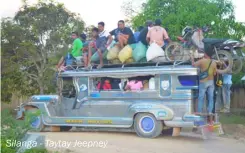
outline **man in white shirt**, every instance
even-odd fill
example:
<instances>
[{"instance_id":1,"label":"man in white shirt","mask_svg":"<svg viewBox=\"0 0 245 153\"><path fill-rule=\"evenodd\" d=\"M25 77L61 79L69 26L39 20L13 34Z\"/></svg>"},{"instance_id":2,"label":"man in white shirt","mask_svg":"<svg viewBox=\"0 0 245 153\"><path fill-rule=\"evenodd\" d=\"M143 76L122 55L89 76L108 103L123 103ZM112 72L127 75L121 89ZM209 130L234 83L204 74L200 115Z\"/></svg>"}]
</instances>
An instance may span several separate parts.
<instances>
[{"instance_id":1,"label":"man in white shirt","mask_svg":"<svg viewBox=\"0 0 245 153\"><path fill-rule=\"evenodd\" d=\"M109 32L104 29L105 23L103 22L99 22L98 25L99 33L99 37L106 37L107 41L106 46L106 48L108 48L112 42L113 39Z\"/></svg>"}]
</instances>

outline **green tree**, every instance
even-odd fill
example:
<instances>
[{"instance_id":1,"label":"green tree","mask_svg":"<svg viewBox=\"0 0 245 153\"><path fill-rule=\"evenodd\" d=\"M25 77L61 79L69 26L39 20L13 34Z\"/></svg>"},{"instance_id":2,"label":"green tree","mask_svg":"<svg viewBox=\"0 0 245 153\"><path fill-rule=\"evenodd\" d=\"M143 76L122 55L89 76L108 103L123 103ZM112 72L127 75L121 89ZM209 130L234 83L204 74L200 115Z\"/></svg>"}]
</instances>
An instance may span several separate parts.
<instances>
[{"instance_id":1,"label":"green tree","mask_svg":"<svg viewBox=\"0 0 245 153\"><path fill-rule=\"evenodd\" d=\"M3 19L2 24L2 37L1 42L2 46L1 50L2 58L2 68L3 72L2 89L9 89L3 92L6 98L13 92L13 85L17 91L21 83L23 88L20 88L21 92L24 89L37 88L39 93L49 92L53 89L50 83L51 77L53 76L55 65L60 57L66 52L67 52L72 41L70 38L71 31L75 31L82 32L84 28L85 24L79 15L71 12L66 9L63 4L50 1L40 1L35 5L30 6L24 1L23 5L13 19L9 18Z\"/></svg>"},{"instance_id":2,"label":"green tree","mask_svg":"<svg viewBox=\"0 0 245 153\"><path fill-rule=\"evenodd\" d=\"M158 18L162 19L163 23L163 26L168 28L170 36L172 36L172 39L175 39L176 36L180 35L181 30L187 25L194 26L203 26L209 24L214 20L215 24L212 28L213 32L211 35L215 37L230 38L241 39L245 36L244 32L245 28L244 24L235 21L234 8L233 3L229 0L148 0L146 4L143 5L141 12L131 18L134 27L141 26L139 25L144 25L145 21L150 19L154 20ZM131 9L127 8L126 12Z\"/></svg>"}]
</instances>

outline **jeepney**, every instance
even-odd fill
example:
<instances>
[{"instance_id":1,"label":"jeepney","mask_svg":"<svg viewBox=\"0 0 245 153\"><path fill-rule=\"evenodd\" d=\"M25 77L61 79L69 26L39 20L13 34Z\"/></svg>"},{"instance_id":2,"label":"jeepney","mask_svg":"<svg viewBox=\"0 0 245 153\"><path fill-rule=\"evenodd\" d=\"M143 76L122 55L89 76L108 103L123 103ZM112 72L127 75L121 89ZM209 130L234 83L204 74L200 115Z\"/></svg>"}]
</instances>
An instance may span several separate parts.
<instances>
[{"instance_id":1,"label":"jeepney","mask_svg":"<svg viewBox=\"0 0 245 153\"><path fill-rule=\"evenodd\" d=\"M33 95L28 102L20 105L17 115L17 119L24 119L25 112L42 111L31 124L31 128L42 131L48 128L53 129L68 130L72 127L80 128L115 129L122 131L130 130L136 132L138 136L142 137L151 138L159 136L165 128L171 128L179 130L182 128L196 128L207 125L207 117L203 115L195 115L195 101L197 97L198 89L198 69L188 65L176 64L172 65L149 63L145 65L139 64L134 65L110 66L100 69L93 69L86 71L82 69L76 68L59 73L60 87L60 91L58 95ZM127 91L119 89L105 90L98 91L95 87L96 80L106 77L117 79L122 79L134 77L143 77L146 76L154 77L155 89L146 89L138 91ZM68 94L64 95L65 87L64 82L68 80L72 83L72 88L68 89Z\"/></svg>"}]
</instances>

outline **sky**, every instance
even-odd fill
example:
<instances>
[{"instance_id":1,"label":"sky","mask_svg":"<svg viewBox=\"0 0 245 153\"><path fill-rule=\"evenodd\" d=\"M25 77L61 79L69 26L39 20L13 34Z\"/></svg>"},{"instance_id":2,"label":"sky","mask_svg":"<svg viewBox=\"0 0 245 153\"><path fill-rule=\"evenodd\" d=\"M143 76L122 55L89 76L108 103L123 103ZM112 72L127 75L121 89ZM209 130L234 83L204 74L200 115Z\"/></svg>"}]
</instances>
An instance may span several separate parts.
<instances>
[{"instance_id":1,"label":"sky","mask_svg":"<svg viewBox=\"0 0 245 153\"><path fill-rule=\"evenodd\" d=\"M115 28L116 28L118 20L125 19L124 13L122 12L121 7L124 1L129 1L127 0L56 0L59 2L64 3L65 7L71 11L76 13L80 13L81 17L82 17L86 24L86 26L91 25L97 25L98 22L103 21L105 22L106 26L105 25L106 30L111 30ZM21 0L1 0L0 3L0 16L3 17L13 17L15 13L16 12L17 12L22 3ZM235 14L237 21L241 22L245 22L245 0L232 0L234 5L235 5ZM32 3L36 3L38 1L36 0L28 0L28 2ZM143 0L133 0L136 1L145 1Z\"/></svg>"}]
</instances>

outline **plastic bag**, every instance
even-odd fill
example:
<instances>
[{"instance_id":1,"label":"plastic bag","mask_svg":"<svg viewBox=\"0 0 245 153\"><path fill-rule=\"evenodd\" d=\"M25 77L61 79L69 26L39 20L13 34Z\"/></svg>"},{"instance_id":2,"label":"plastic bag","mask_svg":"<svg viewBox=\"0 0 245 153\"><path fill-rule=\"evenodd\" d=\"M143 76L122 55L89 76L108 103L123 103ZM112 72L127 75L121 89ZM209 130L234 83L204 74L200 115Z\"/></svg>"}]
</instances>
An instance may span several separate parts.
<instances>
[{"instance_id":1,"label":"plastic bag","mask_svg":"<svg viewBox=\"0 0 245 153\"><path fill-rule=\"evenodd\" d=\"M91 62L94 62L99 61L99 56L98 52L95 52L92 56L91 58ZM103 59L106 59L108 51L106 50L103 54Z\"/></svg>"},{"instance_id":2,"label":"plastic bag","mask_svg":"<svg viewBox=\"0 0 245 153\"><path fill-rule=\"evenodd\" d=\"M132 58L132 48L128 45L126 46L120 51L118 55L118 59L123 63L125 63L125 61L131 58Z\"/></svg>"},{"instance_id":3,"label":"plastic bag","mask_svg":"<svg viewBox=\"0 0 245 153\"><path fill-rule=\"evenodd\" d=\"M130 58L126 60L125 63L127 64L134 63L135 62L133 58Z\"/></svg>"},{"instance_id":4,"label":"plastic bag","mask_svg":"<svg viewBox=\"0 0 245 153\"><path fill-rule=\"evenodd\" d=\"M138 62L142 59L146 57L147 48L146 47L143 43L139 42L140 43L137 43L136 47L133 51L132 55L134 60L137 62Z\"/></svg>"},{"instance_id":5,"label":"plastic bag","mask_svg":"<svg viewBox=\"0 0 245 153\"><path fill-rule=\"evenodd\" d=\"M165 55L164 50L159 46L155 43L152 43L148 49L146 53L146 57L147 61L150 61L158 57L164 57Z\"/></svg>"},{"instance_id":6,"label":"plastic bag","mask_svg":"<svg viewBox=\"0 0 245 153\"><path fill-rule=\"evenodd\" d=\"M112 64L120 64L121 63L119 59L114 59L109 62Z\"/></svg>"},{"instance_id":7,"label":"plastic bag","mask_svg":"<svg viewBox=\"0 0 245 153\"><path fill-rule=\"evenodd\" d=\"M149 81L149 89L151 90L155 90L155 78L153 76Z\"/></svg>"},{"instance_id":8,"label":"plastic bag","mask_svg":"<svg viewBox=\"0 0 245 153\"><path fill-rule=\"evenodd\" d=\"M118 53L119 55L120 50L118 46L115 46L113 47L108 51L107 56L107 60L111 60L119 58L118 57Z\"/></svg>"}]
</instances>

